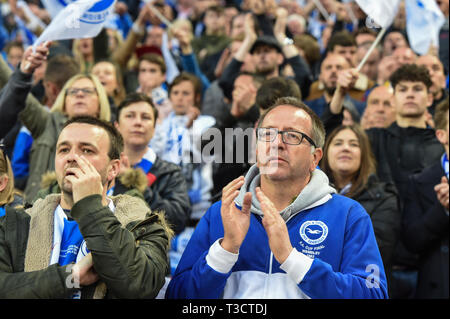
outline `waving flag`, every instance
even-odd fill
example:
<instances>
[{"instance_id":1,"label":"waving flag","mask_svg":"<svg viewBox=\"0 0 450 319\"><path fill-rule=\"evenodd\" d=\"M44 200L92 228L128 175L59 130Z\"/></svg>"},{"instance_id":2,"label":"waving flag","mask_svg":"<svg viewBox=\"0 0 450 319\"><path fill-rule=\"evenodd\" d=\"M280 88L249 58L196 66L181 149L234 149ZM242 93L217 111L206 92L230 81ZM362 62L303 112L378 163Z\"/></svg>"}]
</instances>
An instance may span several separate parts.
<instances>
[{"instance_id":1,"label":"waving flag","mask_svg":"<svg viewBox=\"0 0 450 319\"><path fill-rule=\"evenodd\" d=\"M445 22L444 16L440 9L437 5L435 0L406 0L405 6L406 8L406 29L411 48L418 54L422 55L427 53L431 43L438 48L439 42L439 33L442 26Z\"/></svg>"},{"instance_id":2,"label":"waving flag","mask_svg":"<svg viewBox=\"0 0 450 319\"><path fill-rule=\"evenodd\" d=\"M57 1L68 3L52 20L48 26L33 45L35 47L46 41L95 37L102 29L108 17L113 13L115 0L78 0L70 2L70 0L59 0Z\"/></svg>"},{"instance_id":3,"label":"waving flag","mask_svg":"<svg viewBox=\"0 0 450 319\"><path fill-rule=\"evenodd\" d=\"M355 0L361 9L367 14L369 18L373 19L374 22L383 28L388 28L392 23L397 13L401 0Z\"/></svg>"}]
</instances>

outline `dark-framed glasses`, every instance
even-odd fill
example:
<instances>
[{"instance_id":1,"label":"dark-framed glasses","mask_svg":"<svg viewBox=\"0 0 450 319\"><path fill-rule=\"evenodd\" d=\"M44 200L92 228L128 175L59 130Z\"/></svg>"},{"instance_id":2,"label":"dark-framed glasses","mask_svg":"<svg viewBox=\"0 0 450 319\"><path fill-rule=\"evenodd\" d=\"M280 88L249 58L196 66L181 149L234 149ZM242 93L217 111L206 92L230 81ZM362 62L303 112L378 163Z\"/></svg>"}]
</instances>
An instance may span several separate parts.
<instances>
[{"instance_id":1,"label":"dark-framed glasses","mask_svg":"<svg viewBox=\"0 0 450 319\"><path fill-rule=\"evenodd\" d=\"M66 89L66 94L70 96L75 96L80 92L81 92L85 95L93 95L96 93L96 89L95 88L91 88L85 87L87 88L70 88Z\"/></svg>"},{"instance_id":2,"label":"dark-framed glasses","mask_svg":"<svg viewBox=\"0 0 450 319\"><path fill-rule=\"evenodd\" d=\"M286 144L293 145L298 145L302 143L303 139L306 139L312 146L316 147L314 141L308 136L304 133L292 130L288 130L282 131L275 128L258 128L256 133L258 140L266 142L273 142L280 133L282 137L282 141Z\"/></svg>"}]
</instances>

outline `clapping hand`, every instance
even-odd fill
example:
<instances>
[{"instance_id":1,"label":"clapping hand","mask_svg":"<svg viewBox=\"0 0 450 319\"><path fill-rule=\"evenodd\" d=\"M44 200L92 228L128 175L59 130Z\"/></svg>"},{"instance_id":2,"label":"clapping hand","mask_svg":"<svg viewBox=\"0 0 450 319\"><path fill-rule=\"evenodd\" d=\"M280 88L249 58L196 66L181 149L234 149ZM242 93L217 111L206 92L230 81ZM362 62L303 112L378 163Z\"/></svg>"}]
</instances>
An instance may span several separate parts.
<instances>
[{"instance_id":1,"label":"clapping hand","mask_svg":"<svg viewBox=\"0 0 450 319\"><path fill-rule=\"evenodd\" d=\"M262 191L259 186L256 189L256 196L261 205L261 210L263 211L264 215L262 222L268 236L270 248L276 260L281 264L286 260L292 251L293 248L290 241L289 235L285 221L270 200Z\"/></svg>"},{"instance_id":2,"label":"clapping hand","mask_svg":"<svg viewBox=\"0 0 450 319\"><path fill-rule=\"evenodd\" d=\"M250 223L250 216L251 200L252 196L250 192L245 194L241 211L236 207L234 201L237 196L238 196L240 187L244 184L244 177L242 176L234 180L224 187L222 194L221 214L224 230L224 237L220 245L226 250L233 253L238 253L240 247L248 231Z\"/></svg>"}]
</instances>

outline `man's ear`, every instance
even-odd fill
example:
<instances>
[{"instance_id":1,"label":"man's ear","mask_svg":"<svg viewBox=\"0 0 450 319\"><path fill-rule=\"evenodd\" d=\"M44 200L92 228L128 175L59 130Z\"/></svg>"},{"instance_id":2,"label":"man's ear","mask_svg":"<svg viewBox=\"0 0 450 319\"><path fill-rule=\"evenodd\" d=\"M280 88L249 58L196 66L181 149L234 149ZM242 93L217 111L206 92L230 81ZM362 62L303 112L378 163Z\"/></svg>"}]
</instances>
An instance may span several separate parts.
<instances>
[{"instance_id":1,"label":"man's ear","mask_svg":"<svg viewBox=\"0 0 450 319\"><path fill-rule=\"evenodd\" d=\"M280 53L278 53L277 58L277 62L279 66L283 63L284 60L284 56Z\"/></svg>"},{"instance_id":2,"label":"man's ear","mask_svg":"<svg viewBox=\"0 0 450 319\"><path fill-rule=\"evenodd\" d=\"M322 148L318 148L316 147L313 152L312 155L314 157L313 159L313 163L311 165L311 171L313 171L318 165L323 156L323 152Z\"/></svg>"},{"instance_id":3,"label":"man's ear","mask_svg":"<svg viewBox=\"0 0 450 319\"><path fill-rule=\"evenodd\" d=\"M448 138L446 131L441 129L437 129L435 132L437 138L441 144L445 145L449 142L448 141L449 136Z\"/></svg>"},{"instance_id":4,"label":"man's ear","mask_svg":"<svg viewBox=\"0 0 450 319\"><path fill-rule=\"evenodd\" d=\"M1 192L5 189L8 184L9 179L8 175L5 174L0 176L0 192Z\"/></svg>"},{"instance_id":5,"label":"man's ear","mask_svg":"<svg viewBox=\"0 0 450 319\"><path fill-rule=\"evenodd\" d=\"M108 177L107 175L108 182L112 181L114 179L119 175L121 166L121 162L120 159L113 159L115 160L111 160L111 161L109 164Z\"/></svg>"}]
</instances>

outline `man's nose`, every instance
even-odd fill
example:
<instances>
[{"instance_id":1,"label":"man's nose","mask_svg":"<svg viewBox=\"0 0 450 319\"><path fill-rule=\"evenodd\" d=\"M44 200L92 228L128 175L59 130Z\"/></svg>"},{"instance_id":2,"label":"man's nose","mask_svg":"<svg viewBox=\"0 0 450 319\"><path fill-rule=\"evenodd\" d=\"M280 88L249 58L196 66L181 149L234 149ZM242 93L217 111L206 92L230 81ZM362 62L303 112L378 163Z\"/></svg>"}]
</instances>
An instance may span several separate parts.
<instances>
[{"instance_id":1,"label":"man's nose","mask_svg":"<svg viewBox=\"0 0 450 319\"><path fill-rule=\"evenodd\" d=\"M77 154L77 151L73 149L71 149L66 155L65 159L67 163L73 163L75 162L76 164L75 154ZM80 155L79 153L78 155Z\"/></svg>"},{"instance_id":2,"label":"man's nose","mask_svg":"<svg viewBox=\"0 0 450 319\"><path fill-rule=\"evenodd\" d=\"M283 140L282 133L278 133L276 137L272 143L271 142L273 148L274 147L281 148L285 147L285 144Z\"/></svg>"}]
</instances>

